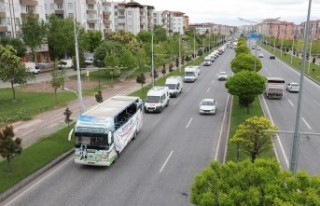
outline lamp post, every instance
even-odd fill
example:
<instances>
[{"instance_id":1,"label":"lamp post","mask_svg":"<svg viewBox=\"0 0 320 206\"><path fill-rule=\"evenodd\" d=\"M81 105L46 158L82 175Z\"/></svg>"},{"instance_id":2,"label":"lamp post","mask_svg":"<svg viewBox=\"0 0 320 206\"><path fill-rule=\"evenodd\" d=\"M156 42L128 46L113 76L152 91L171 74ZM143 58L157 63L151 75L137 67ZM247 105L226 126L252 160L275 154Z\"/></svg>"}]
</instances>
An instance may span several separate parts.
<instances>
[{"instance_id":1,"label":"lamp post","mask_svg":"<svg viewBox=\"0 0 320 206\"><path fill-rule=\"evenodd\" d=\"M179 71L181 75L181 35L179 32L179 59L178 61Z\"/></svg>"},{"instance_id":2,"label":"lamp post","mask_svg":"<svg viewBox=\"0 0 320 206\"><path fill-rule=\"evenodd\" d=\"M195 55L196 57L195 52L195 31L196 31L194 28L193 42L193 55L194 59L193 57L193 63L195 63Z\"/></svg>"},{"instance_id":3,"label":"lamp post","mask_svg":"<svg viewBox=\"0 0 320 206\"><path fill-rule=\"evenodd\" d=\"M304 74L306 59L306 53L308 38L307 31L309 27L310 16L311 10L311 4L312 0L309 0L307 19L307 21L304 30L304 39L303 56L303 60L301 65L300 84L300 91L298 96L298 100L296 113L295 128L293 136L292 152L290 165L290 169L294 177L296 174L298 157L299 139L300 138L299 133L300 121L301 105L301 101L303 92L303 84Z\"/></svg>"},{"instance_id":4,"label":"lamp post","mask_svg":"<svg viewBox=\"0 0 320 206\"><path fill-rule=\"evenodd\" d=\"M310 41L309 58L308 59L308 75L310 73L310 69L311 61L310 60L312 56L311 57L312 53L312 40L313 42L312 36L312 32L310 38L311 38Z\"/></svg>"},{"instance_id":5,"label":"lamp post","mask_svg":"<svg viewBox=\"0 0 320 206\"><path fill-rule=\"evenodd\" d=\"M159 28L155 30L154 31L154 27L152 28L151 37L151 68L152 84L153 88L155 85L155 77L154 73L155 75L154 68L154 34Z\"/></svg>"},{"instance_id":6,"label":"lamp post","mask_svg":"<svg viewBox=\"0 0 320 206\"><path fill-rule=\"evenodd\" d=\"M77 36L78 34L76 30L76 17L74 14L73 24L74 22L74 30L75 46L76 60L77 78L78 96L79 101L80 113L81 115L84 111L84 106L82 96L81 78L80 71L79 59L78 42L78 38ZM76 1L75 4L76 6Z\"/></svg>"},{"instance_id":7,"label":"lamp post","mask_svg":"<svg viewBox=\"0 0 320 206\"><path fill-rule=\"evenodd\" d=\"M291 53L292 51L291 55L291 59L290 60L291 66L293 63L293 59L294 51L294 47L295 33L295 28L293 34L292 48L291 51L292 49Z\"/></svg>"}]
</instances>

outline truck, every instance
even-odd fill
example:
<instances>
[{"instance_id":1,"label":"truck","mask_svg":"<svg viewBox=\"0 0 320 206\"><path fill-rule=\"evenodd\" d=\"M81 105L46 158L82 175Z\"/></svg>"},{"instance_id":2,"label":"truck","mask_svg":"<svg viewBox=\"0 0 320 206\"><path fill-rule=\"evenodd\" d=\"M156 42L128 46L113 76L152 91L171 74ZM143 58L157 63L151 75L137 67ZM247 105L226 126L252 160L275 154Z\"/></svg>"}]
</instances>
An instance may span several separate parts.
<instances>
[{"instance_id":1,"label":"truck","mask_svg":"<svg viewBox=\"0 0 320 206\"><path fill-rule=\"evenodd\" d=\"M24 62L24 63L26 70L27 71L34 74L38 74L40 73L40 69L38 68L34 62Z\"/></svg>"},{"instance_id":2,"label":"truck","mask_svg":"<svg viewBox=\"0 0 320 206\"><path fill-rule=\"evenodd\" d=\"M72 68L73 66L73 60L71 59L61 59L58 64L57 67L59 69L63 69Z\"/></svg>"},{"instance_id":3,"label":"truck","mask_svg":"<svg viewBox=\"0 0 320 206\"><path fill-rule=\"evenodd\" d=\"M79 116L74 128L69 132L68 139L70 141L74 135L75 137L74 162L78 164L98 166L109 166L118 158L120 154L132 139L136 137L142 126L143 122L142 101L139 97L125 96L115 96L95 106L91 109Z\"/></svg>"},{"instance_id":4,"label":"truck","mask_svg":"<svg viewBox=\"0 0 320 206\"><path fill-rule=\"evenodd\" d=\"M184 75L183 80L185 82L195 82L197 79L200 72L199 66L187 66L184 71Z\"/></svg>"},{"instance_id":5,"label":"truck","mask_svg":"<svg viewBox=\"0 0 320 206\"><path fill-rule=\"evenodd\" d=\"M146 113L151 112L157 112L161 113L165 107L167 107L169 104L170 96L169 92L169 88L166 86L153 86L148 92L145 99L144 104L144 110Z\"/></svg>"},{"instance_id":6,"label":"truck","mask_svg":"<svg viewBox=\"0 0 320 206\"><path fill-rule=\"evenodd\" d=\"M166 86L170 89L169 90L170 97L176 97L180 94L182 93L183 85L182 77L180 76L171 76L166 79L165 86Z\"/></svg>"},{"instance_id":7,"label":"truck","mask_svg":"<svg viewBox=\"0 0 320 206\"><path fill-rule=\"evenodd\" d=\"M279 77L267 77L266 84L265 96L270 99L280 99L284 96L285 84L285 80Z\"/></svg>"}]
</instances>

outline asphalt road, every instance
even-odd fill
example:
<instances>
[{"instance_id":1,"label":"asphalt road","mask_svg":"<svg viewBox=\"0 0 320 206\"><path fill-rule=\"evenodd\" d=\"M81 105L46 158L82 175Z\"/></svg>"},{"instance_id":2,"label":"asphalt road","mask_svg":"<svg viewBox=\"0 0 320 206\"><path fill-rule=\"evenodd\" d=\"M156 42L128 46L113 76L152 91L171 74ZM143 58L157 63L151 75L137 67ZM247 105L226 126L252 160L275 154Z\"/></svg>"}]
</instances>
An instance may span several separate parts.
<instances>
[{"instance_id":1,"label":"asphalt road","mask_svg":"<svg viewBox=\"0 0 320 206\"><path fill-rule=\"evenodd\" d=\"M295 128L297 104L298 102L298 93L290 93L286 90L284 97L280 100L274 100L262 98L263 105L265 106L269 118L277 125L279 130L283 130L290 133L279 133L279 138L275 140L277 151L281 164L284 169L289 169L291 160L293 137L292 133ZM301 105L301 112L299 132L306 133L320 133L319 123L320 117L320 86L307 78L304 78L304 81ZM320 174L320 166L318 162L320 158L320 150L318 149L320 145L320 135L310 135L300 134L299 149L298 170L305 170L314 175L316 174ZM265 51L263 51L265 58L261 59L263 64L263 68L260 72L266 76L277 76L285 79L286 83L293 82L300 82L300 74L289 66L278 60L269 60L269 54Z\"/></svg>"},{"instance_id":2,"label":"asphalt road","mask_svg":"<svg viewBox=\"0 0 320 206\"><path fill-rule=\"evenodd\" d=\"M225 137L220 134L226 119L226 105L230 100L223 82L217 80L217 73L222 70L230 72L230 61L234 55L234 50L228 50L209 67L201 67L201 73L196 83L185 83L182 94L176 98L172 98L168 107L161 114L144 114L144 124L136 140L132 141L122 153L116 163L109 167L92 167L73 164L72 156L33 182L13 197L7 200L3 205L47 205L108 205L113 206L148 205L191 205L189 198L191 186L195 175L208 165L210 161L216 158L223 158L224 149L219 146L225 144ZM215 98L218 103L217 115L212 116L203 116L198 114L198 106L201 98Z\"/></svg>"}]
</instances>

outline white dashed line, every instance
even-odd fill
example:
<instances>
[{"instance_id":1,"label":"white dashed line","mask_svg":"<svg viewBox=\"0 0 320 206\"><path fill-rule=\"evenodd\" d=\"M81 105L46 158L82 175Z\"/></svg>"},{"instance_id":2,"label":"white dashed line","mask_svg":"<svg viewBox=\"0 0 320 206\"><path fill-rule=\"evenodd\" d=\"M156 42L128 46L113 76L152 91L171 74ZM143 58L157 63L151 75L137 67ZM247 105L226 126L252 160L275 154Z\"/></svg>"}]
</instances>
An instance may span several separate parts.
<instances>
[{"instance_id":1,"label":"white dashed line","mask_svg":"<svg viewBox=\"0 0 320 206\"><path fill-rule=\"evenodd\" d=\"M186 128L188 128L192 121L192 119L191 117L188 123L187 122Z\"/></svg>"},{"instance_id":2,"label":"white dashed line","mask_svg":"<svg viewBox=\"0 0 320 206\"><path fill-rule=\"evenodd\" d=\"M159 173L161 173L168 162L171 157L173 153L173 152L172 150L164 163L159 171Z\"/></svg>"},{"instance_id":3,"label":"white dashed line","mask_svg":"<svg viewBox=\"0 0 320 206\"><path fill-rule=\"evenodd\" d=\"M302 116L302 120L305 124L311 131L312 128L311 127L303 117Z\"/></svg>"},{"instance_id":4,"label":"white dashed line","mask_svg":"<svg viewBox=\"0 0 320 206\"><path fill-rule=\"evenodd\" d=\"M210 87L207 89L207 92L208 94L211 88Z\"/></svg>"},{"instance_id":5,"label":"white dashed line","mask_svg":"<svg viewBox=\"0 0 320 206\"><path fill-rule=\"evenodd\" d=\"M291 100L289 99L287 99L289 103L292 107L294 106Z\"/></svg>"}]
</instances>

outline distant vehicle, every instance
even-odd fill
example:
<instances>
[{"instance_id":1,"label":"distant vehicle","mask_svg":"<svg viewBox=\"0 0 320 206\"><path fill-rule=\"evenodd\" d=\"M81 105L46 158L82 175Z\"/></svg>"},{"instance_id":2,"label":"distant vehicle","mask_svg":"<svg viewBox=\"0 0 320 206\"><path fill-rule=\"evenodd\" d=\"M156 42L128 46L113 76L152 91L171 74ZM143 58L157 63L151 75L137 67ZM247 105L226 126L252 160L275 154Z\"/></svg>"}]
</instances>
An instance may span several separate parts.
<instances>
[{"instance_id":1,"label":"distant vehicle","mask_svg":"<svg viewBox=\"0 0 320 206\"><path fill-rule=\"evenodd\" d=\"M208 57L205 57L203 65L206 66L210 66L212 61L212 60L211 56L206 56Z\"/></svg>"},{"instance_id":2,"label":"distant vehicle","mask_svg":"<svg viewBox=\"0 0 320 206\"><path fill-rule=\"evenodd\" d=\"M162 112L164 108L168 106L170 98L169 89L167 86L155 86L149 90L146 96L144 103L144 110L146 113L149 112Z\"/></svg>"},{"instance_id":3,"label":"distant vehicle","mask_svg":"<svg viewBox=\"0 0 320 206\"><path fill-rule=\"evenodd\" d=\"M270 54L269 59L275 59L277 58L273 55L271 55Z\"/></svg>"},{"instance_id":4,"label":"distant vehicle","mask_svg":"<svg viewBox=\"0 0 320 206\"><path fill-rule=\"evenodd\" d=\"M258 56L260 58L264 58L264 54L263 53L259 53Z\"/></svg>"},{"instance_id":5,"label":"distant vehicle","mask_svg":"<svg viewBox=\"0 0 320 206\"><path fill-rule=\"evenodd\" d=\"M228 77L228 74L224 71L220 71L222 72L219 72L218 76L218 80L221 81L226 81Z\"/></svg>"},{"instance_id":6,"label":"distant vehicle","mask_svg":"<svg viewBox=\"0 0 320 206\"><path fill-rule=\"evenodd\" d=\"M199 66L188 66L185 68L183 80L185 82L195 82L197 79L200 71Z\"/></svg>"},{"instance_id":7,"label":"distant vehicle","mask_svg":"<svg viewBox=\"0 0 320 206\"><path fill-rule=\"evenodd\" d=\"M71 59L61 59L58 64L57 67L59 69L63 69L72 68L73 66L73 60Z\"/></svg>"},{"instance_id":8,"label":"distant vehicle","mask_svg":"<svg viewBox=\"0 0 320 206\"><path fill-rule=\"evenodd\" d=\"M109 166L117 159L119 155L132 139L136 137L142 126L142 101L139 97L125 96L115 96L97 105L78 117L75 127L69 133L68 138L69 142L74 132L75 137L74 162L78 164L98 166Z\"/></svg>"},{"instance_id":9,"label":"distant vehicle","mask_svg":"<svg viewBox=\"0 0 320 206\"><path fill-rule=\"evenodd\" d=\"M216 114L217 107L217 103L216 100L212 99L202 99L199 105L199 113L202 114L212 114L212 115Z\"/></svg>"},{"instance_id":10,"label":"distant vehicle","mask_svg":"<svg viewBox=\"0 0 320 206\"><path fill-rule=\"evenodd\" d=\"M33 62L25 62L24 64L26 68L27 71L34 74L39 74L40 72L40 70L38 66L35 66L37 65Z\"/></svg>"},{"instance_id":11,"label":"distant vehicle","mask_svg":"<svg viewBox=\"0 0 320 206\"><path fill-rule=\"evenodd\" d=\"M94 53L84 53L84 56L85 62L88 66L89 65L93 64L94 59L93 54Z\"/></svg>"},{"instance_id":12,"label":"distant vehicle","mask_svg":"<svg viewBox=\"0 0 320 206\"><path fill-rule=\"evenodd\" d=\"M182 77L178 76L171 76L166 79L165 86L166 86L170 89L169 90L170 97L176 97L180 94L182 93L183 86L183 82Z\"/></svg>"},{"instance_id":13,"label":"distant vehicle","mask_svg":"<svg viewBox=\"0 0 320 206\"><path fill-rule=\"evenodd\" d=\"M279 77L267 77L266 84L265 96L268 98L279 99L281 99L284 95L284 90L285 80Z\"/></svg>"},{"instance_id":14,"label":"distant vehicle","mask_svg":"<svg viewBox=\"0 0 320 206\"><path fill-rule=\"evenodd\" d=\"M290 83L288 83L286 87L287 91L292 92L299 92L300 88L298 83L292 82Z\"/></svg>"}]
</instances>

